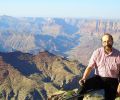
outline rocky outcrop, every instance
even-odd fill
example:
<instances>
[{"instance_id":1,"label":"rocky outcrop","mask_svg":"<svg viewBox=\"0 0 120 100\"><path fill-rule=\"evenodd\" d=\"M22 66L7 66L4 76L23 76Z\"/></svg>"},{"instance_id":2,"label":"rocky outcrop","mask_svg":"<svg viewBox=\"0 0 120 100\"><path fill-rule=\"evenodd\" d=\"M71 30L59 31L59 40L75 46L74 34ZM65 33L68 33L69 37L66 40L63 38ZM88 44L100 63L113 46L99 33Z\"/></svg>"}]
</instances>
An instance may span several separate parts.
<instances>
[{"instance_id":1,"label":"rocky outcrop","mask_svg":"<svg viewBox=\"0 0 120 100\"><path fill-rule=\"evenodd\" d=\"M82 72L81 68L78 62L70 61L68 59L58 56L55 55L46 51L45 52L41 52L37 55L33 55L28 53L24 53L17 51L16 52L4 53L0 53L0 96L1 94L0 98L10 99L25 100L30 100L43 99L43 100L47 98L55 92L59 91L60 89L69 90L70 90L75 88L79 86L77 84L80 77L80 73Z\"/></svg>"},{"instance_id":2,"label":"rocky outcrop","mask_svg":"<svg viewBox=\"0 0 120 100\"><path fill-rule=\"evenodd\" d=\"M30 79L23 75L17 70L12 66L9 64L5 63L5 62L1 56L0 57L0 73L1 71L0 78L0 96L1 94L0 98L2 99L11 100L13 98L19 100L25 100L25 98L29 98L28 94L29 96L30 94L33 99L35 97L35 93L33 96L32 92L36 91L38 93L39 97L40 97L44 99L42 96L41 89L42 91L41 85L36 83L36 82Z\"/></svg>"}]
</instances>

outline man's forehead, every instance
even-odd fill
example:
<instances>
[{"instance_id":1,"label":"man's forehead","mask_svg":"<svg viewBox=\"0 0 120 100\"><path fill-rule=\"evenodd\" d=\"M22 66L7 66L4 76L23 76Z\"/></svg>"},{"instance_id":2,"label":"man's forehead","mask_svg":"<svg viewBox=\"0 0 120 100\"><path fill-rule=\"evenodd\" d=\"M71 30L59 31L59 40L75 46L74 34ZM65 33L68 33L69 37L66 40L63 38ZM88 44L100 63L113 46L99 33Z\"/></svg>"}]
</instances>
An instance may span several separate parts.
<instances>
[{"instance_id":1,"label":"man's forehead","mask_svg":"<svg viewBox=\"0 0 120 100\"><path fill-rule=\"evenodd\" d=\"M105 40L110 39L112 38L108 35L104 35L102 38L102 40Z\"/></svg>"}]
</instances>

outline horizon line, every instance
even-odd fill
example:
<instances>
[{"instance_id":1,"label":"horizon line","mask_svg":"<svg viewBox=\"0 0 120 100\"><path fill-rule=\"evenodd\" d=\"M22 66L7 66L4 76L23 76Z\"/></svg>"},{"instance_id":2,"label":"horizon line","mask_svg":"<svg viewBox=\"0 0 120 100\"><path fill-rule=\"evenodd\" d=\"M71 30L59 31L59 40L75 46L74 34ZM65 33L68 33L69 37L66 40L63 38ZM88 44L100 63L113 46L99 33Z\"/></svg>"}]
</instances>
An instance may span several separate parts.
<instances>
[{"instance_id":1,"label":"horizon line","mask_svg":"<svg viewBox=\"0 0 120 100\"><path fill-rule=\"evenodd\" d=\"M81 17L83 16L79 17L65 17L51 16L46 17L48 16L17 16L2 14L4 15L0 15L0 17L4 16L8 17L21 18L55 18L66 19L64 18L73 19L88 19L95 20L93 19L100 20L120 20L120 18L112 18L98 17Z\"/></svg>"}]
</instances>

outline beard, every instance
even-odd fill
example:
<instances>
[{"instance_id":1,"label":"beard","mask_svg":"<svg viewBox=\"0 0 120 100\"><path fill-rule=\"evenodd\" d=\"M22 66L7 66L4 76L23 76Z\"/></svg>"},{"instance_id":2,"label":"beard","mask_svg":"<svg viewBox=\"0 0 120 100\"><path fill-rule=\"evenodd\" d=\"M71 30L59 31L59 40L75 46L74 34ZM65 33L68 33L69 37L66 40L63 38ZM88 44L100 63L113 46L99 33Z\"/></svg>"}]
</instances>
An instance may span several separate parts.
<instances>
[{"instance_id":1,"label":"beard","mask_svg":"<svg viewBox=\"0 0 120 100\"><path fill-rule=\"evenodd\" d=\"M111 46L113 45L109 44L104 47L106 47L111 49L113 47Z\"/></svg>"},{"instance_id":2,"label":"beard","mask_svg":"<svg viewBox=\"0 0 120 100\"><path fill-rule=\"evenodd\" d=\"M105 48L103 49L108 50L112 50L112 46L113 45L109 44L103 47Z\"/></svg>"}]
</instances>

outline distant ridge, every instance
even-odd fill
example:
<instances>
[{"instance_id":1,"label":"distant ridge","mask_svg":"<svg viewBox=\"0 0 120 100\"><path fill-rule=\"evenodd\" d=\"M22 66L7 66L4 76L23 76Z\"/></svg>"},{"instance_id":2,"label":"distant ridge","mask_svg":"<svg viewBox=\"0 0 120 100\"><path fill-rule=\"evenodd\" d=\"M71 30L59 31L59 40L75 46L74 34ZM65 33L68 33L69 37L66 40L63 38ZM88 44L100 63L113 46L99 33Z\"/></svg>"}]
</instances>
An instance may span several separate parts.
<instances>
[{"instance_id":1,"label":"distant ridge","mask_svg":"<svg viewBox=\"0 0 120 100\"><path fill-rule=\"evenodd\" d=\"M27 53L38 54L40 50L41 51L45 51L46 50L54 54L60 55L66 57L81 61L81 63L82 63L86 64L93 50L100 46L100 41L99 41L102 35L106 32L111 34L114 36L115 44L114 42L115 47L120 48L120 43L119 39L120 35L120 20L118 19L93 19L79 18L81 19L75 18L52 18L32 17L18 17L20 18L4 15L6 16L0 16L0 51L9 52L17 50L23 52ZM82 60L83 55L84 57L83 62ZM76 52L80 52L78 53L76 55ZM89 56L85 56L86 54Z\"/></svg>"}]
</instances>

